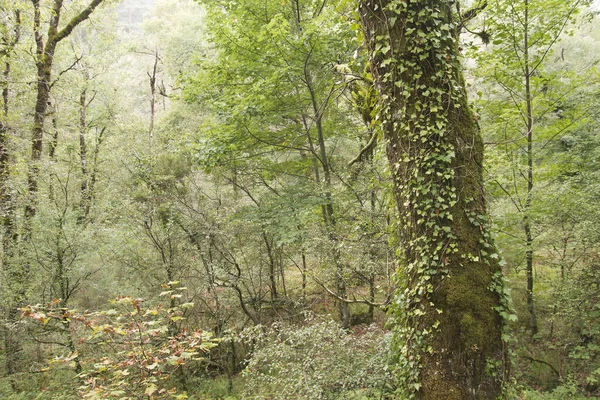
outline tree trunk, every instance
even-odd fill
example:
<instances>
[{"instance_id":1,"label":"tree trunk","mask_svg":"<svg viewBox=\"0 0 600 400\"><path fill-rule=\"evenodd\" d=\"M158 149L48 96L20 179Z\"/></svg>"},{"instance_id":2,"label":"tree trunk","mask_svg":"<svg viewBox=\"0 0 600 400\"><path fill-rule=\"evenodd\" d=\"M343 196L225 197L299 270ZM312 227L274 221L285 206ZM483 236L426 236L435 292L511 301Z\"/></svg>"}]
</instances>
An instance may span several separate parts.
<instances>
[{"instance_id":1,"label":"tree trunk","mask_svg":"<svg viewBox=\"0 0 600 400\"><path fill-rule=\"evenodd\" d=\"M0 231L2 238L2 252L1 256L2 268L5 272L6 280L4 289L7 301L3 304L2 309L6 313L2 315L3 323L2 332L4 339L6 375L10 376L22 369L22 347L20 337L21 332L17 330L18 313L17 306L22 300L22 269L13 258L18 248L19 235L18 235L14 193L10 185L11 153L10 148L10 138L12 130L9 124L9 109L10 95L9 84L11 80L12 66L12 54L21 37L21 17L20 10L16 9L14 13L14 28L11 36L7 31L2 39L5 46L5 59L3 72L2 103L2 116L0 122ZM15 381L11 378L11 383L13 390L17 389Z\"/></svg>"},{"instance_id":2,"label":"tree trunk","mask_svg":"<svg viewBox=\"0 0 600 400\"><path fill-rule=\"evenodd\" d=\"M387 154L394 186L394 195L401 220L399 233L404 247L403 269L398 280L402 284L391 311L396 320L395 345L399 365L398 380L408 398L453 400L494 399L500 395L507 367L502 337L503 321L498 312L506 307L502 292L501 268L488 228L482 174L483 143L476 120L468 105L458 53L458 27L454 20L451 0L361 0L358 6L370 59L371 71L379 97L378 120L387 141Z\"/></svg>"},{"instance_id":3,"label":"tree trunk","mask_svg":"<svg viewBox=\"0 0 600 400\"><path fill-rule=\"evenodd\" d=\"M531 78L529 48L529 1L525 0L524 23L524 74L525 86L527 145L527 191L524 209L523 225L526 238L526 253L527 301L528 308L530 315L530 327L532 336L538 333L537 319L535 309L533 292L534 288L533 265L533 237L531 229L531 221L529 213L531 208L533 185L534 185L533 174L533 131L534 127L533 106L533 97L531 91Z\"/></svg>"},{"instance_id":4,"label":"tree trunk","mask_svg":"<svg viewBox=\"0 0 600 400\"><path fill-rule=\"evenodd\" d=\"M37 87L31 146L31 159L28 172L28 190L29 198L25 207L25 226L26 240L30 233L30 221L36 213L36 198L38 190L38 176L43 147L43 139L45 119L47 113L52 83L52 71L57 44L70 35L74 28L87 19L94 10L103 0L92 0L86 8L72 18L60 31L59 26L63 4L63 0L54 0L52 7L45 43L41 28L41 23L42 14L40 0L31 0L34 7L34 32L36 47Z\"/></svg>"},{"instance_id":5,"label":"tree trunk","mask_svg":"<svg viewBox=\"0 0 600 400\"><path fill-rule=\"evenodd\" d=\"M278 299L277 285L276 276L276 264L274 255L273 242L269 239L263 230L262 235L266 248L269 261L268 272L270 287L270 292L271 306L275 309L277 307L276 302Z\"/></svg>"},{"instance_id":6,"label":"tree trunk","mask_svg":"<svg viewBox=\"0 0 600 400\"><path fill-rule=\"evenodd\" d=\"M309 93L312 110L310 118L314 123L317 131L318 153L315 148L306 116L302 116L303 123L306 131L309 147L312 154L316 181L319 185L323 185L323 192L326 202L321 207L324 225L328 232L329 241L332 248L331 255L335 268L335 285L337 300L338 315L343 328L349 328L351 320L349 304L339 299L347 299L347 290L344 275L344 266L339 248L339 238L335 231L336 223L331 188L331 170L327 153L323 125L323 112L329 99L325 99L323 103L319 103L313 74L309 65L312 55L312 47L307 54L304 66L304 83ZM291 4L295 29L298 34L302 31L302 17L301 6L298 0L293 0ZM322 11L324 3L313 13L312 18L318 17ZM321 165L324 179L320 180L318 163Z\"/></svg>"},{"instance_id":7,"label":"tree trunk","mask_svg":"<svg viewBox=\"0 0 600 400\"><path fill-rule=\"evenodd\" d=\"M159 61L158 51L159 50L155 49L154 56L154 61L153 66L152 73L147 72L149 79L151 93L150 110L150 114L149 137L148 135L149 141L150 149L152 149L154 131L156 112L156 83L158 63Z\"/></svg>"},{"instance_id":8,"label":"tree trunk","mask_svg":"<svg viewBox=\"0 0 600 400\"><path fill-rule=\"evenodd\" d=\"M2 265L5 270L11 270L10 263L12 258L13 252L18 240L18 235L16 227L15 204L13 192L9 186L10 168L10 142L11 128L9 124L9 106L10 98L9 83L11 79L12 65L11 57L14 49L20 40L21 34L21 23L20 10L14 10L15 20L15 24L13 35L6 34L3 40L6 45L6 60L4 64L3 76L4 84L2 88L2 118L0 122L0 220L2 239Z\"/></svg>"},{"instance_id":9,"label":"tree trunk","mask_svg":"<svg viewBox=\"0 0 600 400\"><path fill-rule=\"evenodd\" d=\"M16 212L12 193L7 187L7 180L9 175L8 128L6 124L8 112L8 86L4 87L2 93L4 117L0 125L0 198L2 202L3 255L4 269L9 271L6 286L10 288L10 297L7 302L7 327L5 331L6 363L7 374L11 375L22 370L21 362L22 354L21 338L13 332L19 317L18 307L26 302L27 285L29 284L30 265L27 260L18 264L10 260L15 253L21 253L24 248L23 243L31 240L32 220L36 213L36 199L38 191L38 178L43 147L44 124L49 104L54 53L59 42L69 36L75 27L87 19L92 12L104 0L93 0L78 14L73 17L63 28L59 30L60 15L63 8L63 0L54 0L52 4L45 44L42 32L42 7L39 0L31 0L33 7L33 27L36 46L35 57L37 71L36 100L32 130L30 163L27 175L28 198L25 205L22 234L18 235L16 227ZM20 39L21 11L15 10L16 25L13 40L8 40L9 54ZM11 70L10 62L6 62L4 72L7 86Z\"/></svg>"},{"instance_id":10,"label":"tree trunk","mask_svg":"<svg viewBox=\"0 0 600 400\"><path fill-rule=\"evenodd\" d=\"M338 314L342 327L346 329L350 327L351 319L351 315L348 302L341 300L347 298L347 290L344 275L345 270L339 245L339 238L336 232L336 221L331 190L331 169L326 149L325 139L322 121L322 110L318 103L312 76L309 70L305 67L305 82L311 98L311 103L313 110L313 118L316 126L319 152L315 153L311 138L309 144L314 157L318 159L322 167L323 173L323 181L318 181L318 174L316 175L318 183L324 185L324 194L326 202L322 207L322 211L324 224L328 232L329 239L332 247L332 258L335 265L335 284L336 294L339 298L337 301Z\"/></svg>"},{"instance_id":11,"label":"tree trunk","mask_svg":"<svg viewBox=\"0 0 600 400\"><path fill-rule=\"evenodd\" d=\"M80 214L78 217L78 223L81 224L87 216L86 213L88 209L89 195L88 178L89 180L88 171L87 148L86 142L87 124L87 91L85 87L80 94L80 124L79 128L80 160L81 171L82 175L80 187Z\"/></svg>"}]
</instances>

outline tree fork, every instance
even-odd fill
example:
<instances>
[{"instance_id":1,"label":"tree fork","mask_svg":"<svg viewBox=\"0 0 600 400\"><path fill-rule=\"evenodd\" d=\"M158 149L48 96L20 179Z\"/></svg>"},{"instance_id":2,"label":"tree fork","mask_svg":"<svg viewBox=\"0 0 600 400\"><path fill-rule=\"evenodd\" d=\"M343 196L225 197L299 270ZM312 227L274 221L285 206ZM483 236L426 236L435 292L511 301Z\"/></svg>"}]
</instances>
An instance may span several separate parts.
<instances>
[{"instance_id":1,"label":"tree fork","mask_svg":"<svg viewBox=\"0 0 600 400\"><path fill-rule=\"evenodd\" d=\"M27 176L29 197L25 210L25 231L29 236L30 220L36 215L36 198L38 190L38 183L39 165L42 156L44 127L52 84L52 70L54 62L54 57L57 45L71 34L73 30L90 16L97 6L105 0L92 0L86 8L72 18L63 28L59 30L60 17L63 6L63 0L54 0L52 8L52 16L49 23L45 44L41 28L41 9L40 0L31 0L34 7L34 33L36 45L37 89L31 144L31 161Z\"/></svg>"},{"instance_id":2,"label":"tree fork","mask_svg":"<svg viewBox=\"0 0 600 400\"><path fill-rule=\"evenodd\" d=\"M387 155L393 180L395 201L400 215L400 234L404 249L400 285L392 315L396 319L395 338L399 384L409 398L455 400L494 399L500 396L507 369L505 344L502 339L503 321L498 311L506 311L506 299L503 294L501 266L488 228L482 173L483 143L476 120L468 105L458 51L459 24L455 20L452 0L361 0L358 7L370 60L371 71L378 94L378 119L387 143Z\"/></svg>"}]
</instances>

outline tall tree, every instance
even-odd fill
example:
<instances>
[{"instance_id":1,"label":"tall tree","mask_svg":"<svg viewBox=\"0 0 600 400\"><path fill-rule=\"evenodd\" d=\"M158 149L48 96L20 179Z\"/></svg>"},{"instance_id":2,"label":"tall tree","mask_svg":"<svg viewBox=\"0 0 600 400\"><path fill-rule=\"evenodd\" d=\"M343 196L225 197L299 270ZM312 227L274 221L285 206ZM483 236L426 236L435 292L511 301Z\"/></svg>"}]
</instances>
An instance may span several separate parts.
<instances>
[{"instance_id":1,"label":"tall tree","mask_svg":"<svg viewBox=\"0 0 600 400\"><path fill-rule=\"evenodd\" d=\"M544 179L542 170L554 156L544 157L544 149L553 141L576 129L589 110L587 104L583 103L579 107L565 106L578 92L577 88L583 81L577 78L577 74L584 76L586 71L564 70L554 71L548 67L565 31L570 29L575 16L590 2L586 0L504 0L491 3L486 12L486 28L493 34L491 46L477 53L478 67L477 74L492 87L492 93L483 103L482 116L489 127L494 156L497 162L490 169L493 182L511 202L511 212L516 211L518 217L504 229L520 239L514 246L524 251L516 265L525 265L526 285L526 298L529 315L529 328L532 335L539 333L534 296L534 267L538 236L542 233L536 211L539 207L541 190L535 190ZM562 58L570 56L563 48Z\"/></svg>"},{"instance_id":2,"label":"tall tree","mask_svg":"<svg viewBox=\"0 0 600 400\"><path fill-rule=\"evenodd\" d=\"M482 175L483 143L477 123L467 101L458 44L462 18L454 8L455 2L444 0L361 0L359 11L370 59L371 70L379 99L377 118L387 142L387 153L400 221L400 232L404 249L402 276L393 315L397 320L395 347L399 362L399 382L407 397L423 399L495 399L500 395L506 370L505 345L502 339L503 319L500 315L506 306L502 292L502 272L493 241L489 233Z\"/></svg>"},{"instance_id":3,"label":"tall tree","mask_svg":"<svg viewBox=\"0 0 600 400\"><path fill-rule=\"evenodd\" d=\"M2 31L2 61L3 65L2 74L2 110L0 120L0 231L2 243L2 254L1 259L2 269L8 282L20 284L18 281L22 278L19 273L20 269L15 267L13 257L18 236L16 222L14 194L9 181L11 170L10 160L11 156L11 133L13 129L10 125L11 91L10 85L12 78L11 74L13 69L15 49L21 38L21 12L18 6L5 8L4 3L1 9L5 22ZM19 369L18 363L21 351L20 342L13 337L8 326L3 330L5 351L7 355L5 363L7 372L10 376ZM6 316L9 321L16 321L17 310L9 308ZM11 286L10 290L18 290L15 286Z\"/></svg>"},{"instance_id":4,"label":"tall tree","mask_svg":"<svg viewBox=\"0 0 600 400\"><path fill-rule=\"evenodd\" d=\"M38 183L39 163L42 157L44 126L48 108L52 83L52 71L57 45L71 34L74 29L89 17L96 7L105 0L92 0L85 8L70 19L66 25L60 26L61 15L63 11L63 0L53 0L51 8L51 14L46 35L42 34L42 8L40 0L31 0L34 8L34 33L36 48L37 85L36 89L37 93L32 132L32 140L31 161L28 173L28 189L30 198L25 208L25 216L28 220L36 214L35 199L38 189Z\"/></svg>"},{"instance_id":5,"label":"tall tree","mask_svg":"<svg viewBox=\"0 0 600 400\"><path fill-rule=\"evenodd\" d=\"M297 204L295 215L279 216L281 220L289 218L295 219L309 208L320 207L319 229L328 240L320 243L326 250L327 255L320 258L324 264L331 264L333 292L337 302L339 318L346 328L351 322L347 288L348 263L345 259L342 207L336 192L340 182L336 161L340 154L338 143L346 140L354 126L346 112L340 112L344 105L336 102L346 88L340 84L338 71L332 67L338 60L350 58L353 44L351 31L340 23L332 6L325 2L293 1L284 7L277 1L207 2L207 13L211 40L219 50L213 60L204 63L204 70L188 88L188 98L201 102L209 100L218 117L215 128L209 130L218 134L209 136L203 152L210 155L210 161L225 165L226 158L229 171L224 171L241 191L248 195L241 187L244 175L261 190L252 190L256 205L265 203L258 195L268 198L293 192L289 189L294 186L293 200L303 199L303 205ZM268 256L280 250L265 235L263 239ZM269 276L273 277L273 262L269 261ZM272 279L271 294L277 293L275 283ZM223 25L222 20L232 21ZM281 244L286 240L276 239Z\"/></svg>"},{"instance_id":6,"label":"tall tree","mask_svg":"<svg viewBox=\"0 0 600 400\"><path fill-rule=\"evenodd\" d=\"M10 249L18 249L20 253L16 256L23 256L25 247L23 241L30 244L33 232L33 218L36 212L36 203L43 146L44 125L49 109L51 90L54 82L52 73L58 44L69 36L75 28L88 18L94 10L103 0L93 0L81 10L76 11L66 24L61 24L61 15L65 10L64 0L53 0L48 2L50 10L47 27L44 21L46 17L45 12L46 3L41 0L31 0L33 20L32 34L35 41L36 95L33 116L30 162L27 173L27 191L28 197L25 204L22 231L20 238L12 224L12 208L7 215L11 218L4 220L3 229L4 250L9 250L10 259ZM11 287L9 298L6 304L8 310L7 317L8 326L18 318L17 307L26 301L28 286L31 282L31 259L24 257L19 263L13 262L4 266L8 273L7 287ZM9 374L19 372L21 353L12 349L19 349L21 337L8 329L4 338L11 355L6 358L6 368ZM5 185L5 177L9 167L6 146L6 135L0 135L3 148L2 152L4 159L0 156L3 174L2 191L3 208L12 207ZM9 53L13 51L20 36L20 31L23 27L20 18L21 14L28 14L23 11L15 11L15 33L11 36L6 37ZM3 92L4 110L7 114L9 92L6 86ZM5 65L4 74L7 79L10 75L11 67L10 63ZM42 32L46 27L46 35Z\"/></svg>"}]
</instances>

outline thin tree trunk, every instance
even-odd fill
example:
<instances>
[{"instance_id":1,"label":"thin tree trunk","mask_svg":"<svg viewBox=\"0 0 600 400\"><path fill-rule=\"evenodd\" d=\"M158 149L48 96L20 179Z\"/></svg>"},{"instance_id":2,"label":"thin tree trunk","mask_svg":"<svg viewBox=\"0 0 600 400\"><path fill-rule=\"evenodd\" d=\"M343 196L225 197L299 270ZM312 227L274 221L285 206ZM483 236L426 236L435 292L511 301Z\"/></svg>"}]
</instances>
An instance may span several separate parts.
<instances>
[{"instance_id":1,"label":"thin tree trunk","mask_svg":"<svg viewBox=\"0 0 600 400\"><path fill-rule=\"evenodd\" d=\"M93 162L93 168L89 175L89 184L86 191L86 200L85 205L83 211L83 218L84 222L89 220L88 219L94 198L96 181L97 181L98 167L98 159L101 147L103 143L106 127L103 127L98 134L96 140L96 144L94 149L92 158Z\"/></svg>"},{"instance_id":2,"label":"thin tree trunk","mask_svg":"<svg viewBox=\"0 0 600 400\"><path fill-rule=\"evenodd\" d=\"M285 268L285 266L283 260L283 255L284 249L282 244L278 251L277 250L278 258L278 264L280 272L281 282L281 286L283 293L284 298L288 297L286 285Z\"/></svg>"},{"instance_id":3,"label":"thin tree trunk","mask_svg":"<svg viewBox=\"0 0 600 400\"><path fill-rule=\"evenodd\" d=\"M319 148L319 152L315 152L315 148L305 116L303 116L303 121L308 139L309 146L313 156L313 163L315 171L316 180L319 185L323 184L326 203L321 206L324 224L328 232L329 239L332 247L331 255L335 266L335 281L336 293L339 298L347 298L347 293L346 284L343 276L344 268L341 258L341 253L339 249L337 236L335 232L335 219L333 203L331 192L331 172L327 155L324 133L322 123L322 108L318 102L317 95L315 91L313 79L308 63L312 53L312 49L307 56L304 68L304 82L309 92L310 96L313 115L312 118L315 123ZM350 325L350 311L348 303L343 301L337 300L338 315L340 319L342 326L347 329ZM301 9L298 0L293 0L291 3L295 30L299 35L302 31L302 24ZM317 160L320 162L323 173L323 181L320 180L317 164ZM318 16L322 10L325 2L323 2L320 9L315 12L312 16Z\"/></svg>"},{"instance_id":4,"label":"thin tree trunk","mask_svg":"<svg viewBox=\"0 0 600 400\"><path fill-rule=\"evenodd\" d=\"M313 79L309 70L305 67L305 82L310 94L313 111L313 118L315 122L319 147L318 159L321 165L323 172L323 182L318 182L323 184L325 188L324 194L326 201L323 207L323 215L324 221L332 248L332 256L335 267L335 281L336 295L341 299L347 298L347 292L346 283L344 277L344 268L338 243L339 239L335 230L336 222L331 191L331 170L326 149L325 138L322 122L322 114L313 85ZM338 315L343 328L349 328L351 321L351 316L348 302L337 300Z\"/></svg>"},{"instance_id":5,"label":"thin tree trunk","mask_svg":"<svg viewBox=\"0 0 600 400\"><path fill-rule=\"evenodd\" d=\"M307 277L307 265L305 251L306 250L302 249L302 269L301 273L302 277L302 296L303 304L306 305L306 297Z\"/></svg>"},{"instance_id":6,"label":"thin tree trunk","mask_svg":"<svg viewBox=\"0 0 600 400\"><path fill-rule=\"evenodd\" d=\"M532 198L532 192L534 183L533 176L533 135L534 123L532 102L530 62L529 51L529 37L528 33L529 21L529 1L525 0L524 27L524 68L526 111L527 147L527 191L524 209L523 225L526 238L526 250L527 304L530 316L530 327L532 336L538 334L538 328L534 302L533 249L533 238L531 228L531 221L530 214Z\"/></svg>"},{"instance_id":7,"label":"thin tree trunk","mask_svg":"<svg viewBox=\"0 0 600 400\"><path fill-rule=\"evenodd\" d=\"M159 59L158 54L158 50L155 50L154 56L154 61L153 66L152 73L148 73L149 80L151 92L150 111L149 141L150 147L152 147L153 141L154 130L156 110L156 83L157 71Z\"/></svg>"},{"instance_id":8,"label":"thin tree trunk","mask_svg":"<svg viewBox=\"0 0 600 400\"><path fill-rule=\"evenodd\" d=\"M78 217L78 222L82 223L85 219L87 215L88 203L90 200L90 194L88 184L89 177L88 172L87 147L86 144L87 122L86 118L87 108L87 91L84 87L80 95L80 115L79 128L80 162L82 175L80 187L80 214Z\"/></svg>"},{"instance_id":9,"label":"thin tree trunk","mask_svg":"<svg viewBox=\"0 0 600 400\"><path fill-rule=\"evenodd\" d=\"M51 139L49 143L48 156L49 159L54 165L56 152L58 146L59 132L58 126L57 111L56 106L49 102L49 107L52 111L51 110L52 117L51 122L53 130ZM50 202L55 202L54 181L51 177L48 182L49 189L48 190L48 195Z\"/></svg>"},{"instance_id":10,"label":"thin tree trunk","mask_svg":"<svg viewBox=\"0 0 600 400\"><path fill-rule=\"evenodd\" d=\"M272 243L267 236L265 232L262 233L263 238L267 251L269 262L269 269L268 273L270 285L270 296L273 308L275 307L275 303L278 298L276 276L276 263L275 258L273 252Z\"/></svg>"},{"instance_id":11,"label":"thin tree trunk","mask_svg":"<svg viewBox=\"0 0 600 400\"><path fill-rule=\"evenodd\" d=\"M94 10L103 0L92 0L82 11L71 18L63 28L59 30L59 25L63 8L63 0L54 0L51 7L49 21L45 39L42 33L42 14L40 0L31 0L33 7L33 32L36 45L35 50L35 57L37 77L36 90L36 97L31 135L31 152L29 166L27 173L27 197L24 209L23 230L22 240L27 243L31 240L33 227L32 223L37 210L37 197L38 193L40 165L42 158L44 129L45 121L48 111L52 81L52 70L56 48L58 44L72 33L73 29L87 19ZM9 314L9 321L15 321L18 316L16 308L26 302L26 286L29 282L30 264L26 259L19 267L19 271L14 272L18 275L12 283L18 283L20 288L13 293L11 310ZM18 372L19 343L13 343L15 348L7 359L7 370L11 373ZM25 249L22 244L19 249Z\"/></svg>"},{"instance_id":12,"label":"thin tree trunk","mask_svg":"<svg viewBox=\"0 0 600 400\"><path fill-rule=\"evenodd\" d=\"M29 239L31 231L31 219L36 215L36 200L38 189L39 169L42 156L44 128L52 82L52 73L55 51L58 43L70 35L74 28L87 19L94 10L103 0L94 0L82 11L71 19L63 28L59 30L59 24L63 7L63 0L54 0L52 7L45 43L41 30L41 9L40 0L31 0L34 7L34 34L36 45L36 60L37 74L36 99L31 142L31 159L29 165L27 181L29 197L25 207L25 222L24 231Z\"/></svg>"},{"instance_id":13,"label":"thin tree trunk","mask_svg":"<svg viewBox=\"0 0 600 400\"><path fill-rule=\"evenodd\" d=\"M0 200L2 247L2 268L6 273L7 280L6 285L11 297L3 307L5 314L2 328L5 352L5 366L7 375L11 376L15 373L20 371L22 366L22 346L16 328L19 314L17 308L22 301L23 291L21 287L23 283L22 268L15 263L14 254L18 246L19 237L16 225L16 213L14 195L9 185L10 169L10 142L11 128L9 124L10 83L12 70L11 57L21 37L21 21L20 10L14 10L15 24L12 37L7 33L3 40L6 45L6 53L3 74L4 84L2 88L2 119L0 123ZM16 383L11 377L11 385L13 390L17 390Z\"/></svg>"},{"instance_id":14,"label":"thin tree trunk","mask_svg":"<svg viewBox=\"0 0 600 400\"><path fill-rule=\"evenodd\" d=\"M367 315L368 323L372 323L374 319L375 287L375 279L376 275L374 270L370 270L368 275L369 281L368 280L369 288L369 300L370 302ZM375 225L376 197L376 192L375 187L372 187L369 194L370 200L370 224L372 230ZM371 242L368 250L371 267L372 269L376 262L376 250L371 234ZM365 156L372 173L374 170L374 148L370 148ZM370 137L372 137L374 133L371 128L369 129Z\"/></svg>"},{"instance_id":15,"label":"thin tree trunk","mask_svg":"<svg viewBox=\"0 0 600 400\"><path fill-rule=\"evenodd\" d=\"M59 292L57 297L60 299L60 307L64 309L68 309L69 302L72 292L70 288L70 279L69 274L64 265L64 251L61 246L60 239L61 235L60 232L56 236L55 240L57 259L57 271L55 279L58 281ZM73 360L75 364L75 372L79 375L82 371L81 361L77 353L70 327L70 319L64 318L62 328L67 340L67 347L74 356ZM59 231L63 231L64 215L59 219ZM78 380L83 383L82 377L78 377Z\"/></svg>"},{"instance_id":16,"label":"thin tree trunk","mask_svg":"<svg viewBox=\"0 0 600 400\"><path fill-rule=\"evenodd\" d=\"M14 247L18 240L18 235L15 224L15 207L13 194L9 187L10 165L10 139L11 129L9 125L9 106L10 98L9 84L11 77L12 66L10 57L15 47L20 40L21 22L19 10L15 10L15 25L13 37L5 37L4 42L9 44L7 48L6 60L3 73L4 83L2 90L2 98L3 102L2 113L2 119L0 122L0 188L2 239L3 250L2 263L5 270L10 270L9 265L11 261Z\"/></svg>"}]
</instances>

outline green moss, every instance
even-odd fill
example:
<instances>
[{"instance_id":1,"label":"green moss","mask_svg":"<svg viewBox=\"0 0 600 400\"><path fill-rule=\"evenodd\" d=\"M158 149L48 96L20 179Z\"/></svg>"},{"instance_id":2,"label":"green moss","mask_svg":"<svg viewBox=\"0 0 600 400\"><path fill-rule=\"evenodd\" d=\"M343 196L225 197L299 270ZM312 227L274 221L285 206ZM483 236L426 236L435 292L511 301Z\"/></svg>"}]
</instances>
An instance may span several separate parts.
<instances>
[{"instance_id":1,"label":"green moss","mask_svg":"<svg viewBox=\"0 0 600 400\"><path fill-rule=\"evenodd\" d=\"M462 315L459 322L465 348L472 350L480 349L485 340L487 336L487 332L483 328L481 322L476 319L471 312L467 312Z\"/></svg>"},{"instance_id":2,"label":"green moss","mask_svg":"<svg viewBox=\"0 0 600 400\"><path fill-rule=\"evenodd\" d=\"M455 315L455 319L465 350L482 350L497 330L499 322L494 307L497 302L496 296L488 290L491 280L488 274L480 268L480 264L471 263L471 269L466 269L461 275L448 277L446 285L447 296L446 298L449 311Z\"/></svg>"},{"instance_id":3,"label":"green moss","mask_svg":"<svg viewBox=\"0 0 600 400\"><path fill-rule=\"evenodd\" d=\"M400 366L407 370L399 379L413 397L421 399L461 399L494 398L500 393L501 384L485 374L486 358L502 360L501 322L494 308L500 304L499 296L490 290L493 274L500 270L498 263L486 256L494 246L485 228L485 200L482 187L482 162L483 144L479 129L467 102L458 53L458 40L450 5L444 1L410 2L392 0L383 2L381 10L364 1L359 7L370 46L373 75L381 94L385 95L380 110L383 130L390 143L387 149L390 166L394 176L396 202L402 219L407 267L407 288L398 297L399 308L394 310L403 328L397 331L402 342ZM398 32L381 27L379 21L391 19L404 21ZM390 59L382 48L395 48L396 59ZM412 42L413 35L404 35L402 29L406 32L417 32L420 39ZM391 81L388 76L399 76L399 80Z\"/></svg>"}]
</instances>

